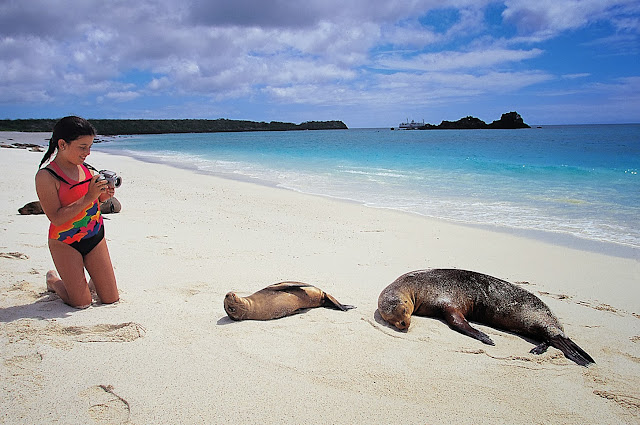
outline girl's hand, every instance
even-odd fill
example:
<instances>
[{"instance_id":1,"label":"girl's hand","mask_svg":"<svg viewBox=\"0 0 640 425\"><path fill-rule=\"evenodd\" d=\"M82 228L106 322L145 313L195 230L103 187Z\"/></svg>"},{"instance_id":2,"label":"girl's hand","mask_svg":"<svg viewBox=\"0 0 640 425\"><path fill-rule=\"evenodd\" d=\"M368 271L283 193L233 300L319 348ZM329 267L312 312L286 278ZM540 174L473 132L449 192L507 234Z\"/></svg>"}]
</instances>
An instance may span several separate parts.
<instances>
[{"instance_id":1,"label":"girl's hand","mask_svg":"<svg viewBox=\"0 0 640 425\"><path fill-rule=\"evenodd\" d=\"M89 183L87 195L90 199L94 200L98 198L107 193L108 185L106 180L97 181L101 177L98 175L94 175Z\"/></svg>"},{"instance_id":2,"label":"girl's hand","mask_svg":"<svg viewBox=\"0 0 640 425\"><path fill-rule=\"evenodd\" d=\"M115 188L108 185L106 191L102 192L102 193L99 197L99 201L102 202L104 202L113 197L115 193Z\"/></svg>"}]
</instances>

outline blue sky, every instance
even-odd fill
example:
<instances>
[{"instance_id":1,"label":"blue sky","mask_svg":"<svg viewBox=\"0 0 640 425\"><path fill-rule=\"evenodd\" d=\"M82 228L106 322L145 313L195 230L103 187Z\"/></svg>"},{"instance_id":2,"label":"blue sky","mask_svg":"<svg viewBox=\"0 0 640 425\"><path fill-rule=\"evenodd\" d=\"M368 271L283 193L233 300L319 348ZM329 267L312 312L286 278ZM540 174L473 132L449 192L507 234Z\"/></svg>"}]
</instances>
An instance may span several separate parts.
<instances>
[{"instance_id":1,"label":"blue sky","mask_svg":"<svg viewBox=\"0 0 640 425\"><path fill-rule=\"evenodd\" d=\"M529 124L640 123L640 2L636 0L521 0L495 1L473 0L233 0L140 0L134 1L0 0L0 118L55 118L73 114L91 118L220 118L296 122L315 120L342 120L350 127L391 127L407 119L436 123L472 115L490 122L505 112L517 110Z\"/></svg>"}]
</instances>

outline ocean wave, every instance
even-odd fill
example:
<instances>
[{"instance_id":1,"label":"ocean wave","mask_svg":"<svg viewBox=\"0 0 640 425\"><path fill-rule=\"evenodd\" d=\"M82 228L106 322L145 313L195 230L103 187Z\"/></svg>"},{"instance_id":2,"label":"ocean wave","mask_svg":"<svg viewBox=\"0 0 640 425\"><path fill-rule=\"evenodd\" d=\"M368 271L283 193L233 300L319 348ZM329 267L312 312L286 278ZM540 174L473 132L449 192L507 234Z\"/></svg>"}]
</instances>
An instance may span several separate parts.
<instances>
[{"instance_id":1,"label":"ocean wave","mask_svg":"<svg viewBox=\"0 0 640 425\"><path fill-rule=\"evenodd\" d=\"M409 176L406 174L402 174L389 172L377 171L371 171L355 170L345 169L340 171L343 173L350 174L355 174L367 176L388 177L402 178L406 178Z\"/></svg>"},{"instance_id":2,"label":"ocean wave","mask_svg":"<svg viewBox=\"0 0 640 425\"><path fill-rule=\"evenodd\" d=\"M432 137L428 144L408 144L403 139L384 144L389 137L405 137L394 133L362 133L364 143L351 150L350 143L359 143L349 136L360 133L352 131L339 134L347 140L333 141L337 133L287 134L287 145L283 146L280 138L269 134L233 135L197 136L183 135L142 137L138 146L136 140L114 141L95 148L100 150L107 149L145 161L165 164L198 172L274 185L300 192L359 202L371 207L394 209L459 223L573 235L578 238L620 244L640 248L640 205L637 160L624 155L607 159L612 166L598 167L602 155L582 149L578 141L573 151L549 154L557 144L532 139L529 145L516 149L514 141L490 141L494 151L486 153L487 146L461 139L439 141L440 138L459 137L471 133L417 133L410 137ZM539 133L518 132L518 137L538 137ZM217 137L224 139L223 147L215 150ZM312 147L308 145L316 135L321 136ZM606 145L598 145L592 148L606 149ZM584 153L584 158L574 158Z\"/></svg>"}]
</instances>

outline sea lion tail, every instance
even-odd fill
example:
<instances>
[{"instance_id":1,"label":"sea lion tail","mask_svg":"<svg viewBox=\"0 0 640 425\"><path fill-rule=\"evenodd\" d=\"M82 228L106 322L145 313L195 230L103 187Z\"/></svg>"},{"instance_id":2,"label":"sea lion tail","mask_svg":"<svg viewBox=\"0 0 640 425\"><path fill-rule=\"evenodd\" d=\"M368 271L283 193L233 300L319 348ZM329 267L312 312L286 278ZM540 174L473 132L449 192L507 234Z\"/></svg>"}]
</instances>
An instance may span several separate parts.
<instances>
[{"instance_id":1,"label":"sea lion tail","mask_svg":"<svg viewBox=\"0 0 640 425\"><path fill-rule=\"evenodd\" d=\"M551 345L562 351L567 358L582 366L587 366L590 364L595 364L593 358L570 339L566 337L558 335L550 339L550 345Z\"/></svg>"}]
</instances>

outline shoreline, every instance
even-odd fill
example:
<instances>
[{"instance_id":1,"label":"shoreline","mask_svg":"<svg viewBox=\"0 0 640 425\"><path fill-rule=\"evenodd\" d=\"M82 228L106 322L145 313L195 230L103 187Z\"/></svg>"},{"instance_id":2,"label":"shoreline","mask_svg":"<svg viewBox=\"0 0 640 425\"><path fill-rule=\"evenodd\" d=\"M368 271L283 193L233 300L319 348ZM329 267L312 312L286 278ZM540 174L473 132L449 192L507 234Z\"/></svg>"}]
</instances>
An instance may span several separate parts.
<instances>
[{"instance_id":1,"label":"shoreline","mask_svg":"<svg viewBox=\"0 0 640 425\"><path fill-rule=\"evenodd\" d=\"M456 225L519 236L543 242L583 251L640 261L640 247L622 243L584 238L570 233L555 231L547 231L529 228L522 228L460 221L413 212L391 207L380 207L368 205L365 201L344 198L323 194L308 192L286 187L277 182L266 181L262 179L221 172L210 172L192 169L187 166L182 166L178 163L165 163L141 156L129 155L117 152L101 151L97 144L94 151L110 155L124 157L151 164L164 165L189 171L198 175L209 175L231 180L275 188L313 196L362 205L368 208L384 209L445 222ZM39 132L28 132L0 131L0 143L27 143L40 144L45 148L51 133ZM101 139L101 143L109 143L111 138L124 136L96 136Z\"/></svg>"},{"instance_id":2,"label":"shoreline","mask_svg":"<svg viewBox=\"0 0 640 425\"><path fill-rule=\"evenodd\" d=\"M197 175L207 175L273 188L291 191L297 193L361 205L370 208L388 210L441 221L455 225L464 226L529 238L530 239L579 250L624 258L633 259L640 261L640 247L614 242L584 238L570 233L555 231L547 231L529 228L519 228L500 225L495 225L458 221L441 217L431 216L412 211L406 211L399 208L389 207L381 207L368 205L366 201L344 198L318 193L308 192L284 186L278 182L268 181L258 178L230 173L195 170L186 165L182 167L180 163L155 161L151 158L142 156L128 155L119 152L101 151L98 147L95 151L110 155L130 158L150 164L164 165L192 172Z\"/></svg>"},{"instance_id":3,"label":"shoreline","mask_svg":"<svg viewBox=\"0 0 640 425\"><path fill-rule=\"evenodd\" d=\"M145 423L398 423L530 423L533 416L539 423L636 423L640 417L640 305L640 261L573 249L513 235L449 223L425 217L212 176L95 151L88 160L122 175L125 182L115 191L123 212L104 216L107 239L121 295L120 303L74 310L45 290L45 272L53 267L46 243L47 218L43 216L20 216L16 209L36 199L33 178L42 154L20 149L0 149L0 168L12 170L0 180L0 357L0 402L7 423ZM577 366L552 347L541 356L528 353L536 344L514 334L477 324L496 344L492 347L454 331L439 319L414 317L408 333L394 331L380 320L376 311L379 292L402 273L430 267L469 269L505 279L537 295L558 316L568 336L598 362L589 368ZM321 307L278 320L232 322L221 305L228 290L245 296L273 283L287 280L307 281L357 309L344 312Z\"/></svg>"}]
</instances>

